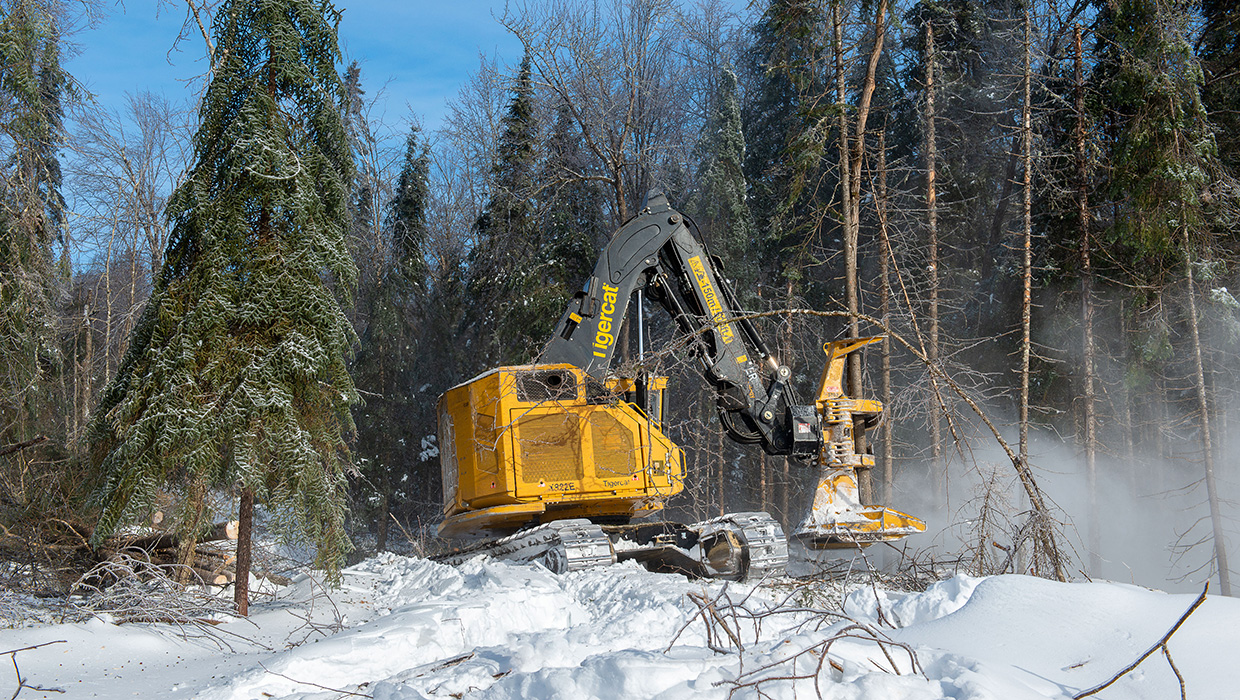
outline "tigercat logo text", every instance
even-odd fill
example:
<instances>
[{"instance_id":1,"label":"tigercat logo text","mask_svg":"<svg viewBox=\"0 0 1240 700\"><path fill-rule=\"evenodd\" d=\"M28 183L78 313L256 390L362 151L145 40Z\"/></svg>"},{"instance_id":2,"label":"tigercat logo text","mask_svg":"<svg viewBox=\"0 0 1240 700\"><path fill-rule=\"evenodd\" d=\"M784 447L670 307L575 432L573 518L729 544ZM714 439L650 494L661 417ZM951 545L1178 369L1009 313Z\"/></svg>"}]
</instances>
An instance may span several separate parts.
<instances>
[{"instance_id":1,"label":"tigercat logo text","mask_svg":"<svg viewBox=\"0 0 1240 700\"><path fill-rule=\"evenodd\" d=\"M715 291L710 283L706 270L699 256L695 256L688 259L696 281L705 301L712 318L718 324L718 331L724 344L731 343L734 337L731 324L721 322L726 318L721 304Z\"/></svg>"},{"instance_id":2,"label":"tigercat logo text","mask_svg":"<svg viewBox=\"0 0 1240 700\"><path fill-rule=\"evenodd\" d=\"M594 357L606 357L608 349L615 343L615 336L613 332L613 319L616 309L618 288L604 284L602 288L604 293L594 343Z\"/></svg>"}]
</instances>

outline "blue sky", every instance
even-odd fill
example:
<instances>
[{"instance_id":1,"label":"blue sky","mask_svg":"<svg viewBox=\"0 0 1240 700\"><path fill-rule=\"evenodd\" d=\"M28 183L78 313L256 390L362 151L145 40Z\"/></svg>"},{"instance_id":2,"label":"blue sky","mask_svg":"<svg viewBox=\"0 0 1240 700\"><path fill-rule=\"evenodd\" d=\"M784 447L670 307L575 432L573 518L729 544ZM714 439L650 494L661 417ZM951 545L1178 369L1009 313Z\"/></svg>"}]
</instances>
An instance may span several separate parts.
<instances>
[{"instance_id":1,"label":"blue sky","mask_svg":"<svg viewBox=\"0 0 1240 700\"><path fill-rule=\"evenodd\" d=\"M338 1L343 17L340 27L340 46L347 59L359 59L368 98L383 88L382 111L386 121L395 124L406 122L411 109L429 132L439 127L447 100L454 98L461 83L478 68L480 53L498 56L502 62L517 63L521 54L520 44L492 17L504 14L504 0L461 0L406 2L395 0ZM81 50L65 67L92 92L103 106L120 107L125 94L147 90L183 101L197 92L205 66L203 40L195 33L174 52L170 51L184 18L184 6L167 3L157 11L157 2L135 0L117 6L92 29L83 30L72 38Z\"/></svg>"}]
</instances>

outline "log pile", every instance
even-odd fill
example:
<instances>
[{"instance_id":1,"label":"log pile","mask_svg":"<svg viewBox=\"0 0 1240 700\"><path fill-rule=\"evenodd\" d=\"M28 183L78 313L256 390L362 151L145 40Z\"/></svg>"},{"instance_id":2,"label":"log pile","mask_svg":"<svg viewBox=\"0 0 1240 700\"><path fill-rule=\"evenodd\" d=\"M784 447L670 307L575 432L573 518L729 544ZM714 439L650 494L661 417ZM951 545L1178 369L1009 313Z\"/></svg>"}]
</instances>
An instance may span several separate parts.
<instances>
[{"instance_id":1,"label":"log pile","mask_svg":"<svg viewBox=\"0 0 1240 700\"><path fill-rule=\"evenodd\" d=\"M216 523L208 533L200 537L194 548L192 562L181 562L181 538L176 534L160 530L149 534L119 536L109 539L96 553L101 562L124 556L146 562L153 568L157 568L170 577L183 583L226 585L235 581L235 541L238 535L238 521ZM163 520L161 512L152 517L152 524L158 526Z\"/></svg>"}]
</instances>

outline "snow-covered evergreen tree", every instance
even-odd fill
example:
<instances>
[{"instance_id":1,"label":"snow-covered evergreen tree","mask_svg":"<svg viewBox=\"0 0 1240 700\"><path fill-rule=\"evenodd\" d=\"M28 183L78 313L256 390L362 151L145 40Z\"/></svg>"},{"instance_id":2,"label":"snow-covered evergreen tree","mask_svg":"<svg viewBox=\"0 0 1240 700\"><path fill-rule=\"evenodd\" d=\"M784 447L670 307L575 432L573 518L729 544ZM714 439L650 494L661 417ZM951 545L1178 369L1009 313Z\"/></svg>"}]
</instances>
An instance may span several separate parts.
<instances>
[{"instance_id":1,"label":"snow-covered evergreen tree","mask_svg":"<svg viewBox=\"0 0 1240 700\"><path fill-rule=\"evenodd\" d=\"M425 382L418 376L419 364L425 364L425 345L418 321L425 297L426 264L423 255L426 230L429 166L429 151L416 124L407 138L405 156L385 226L391 254L380 275L368 315L369 321L354 368L358 386L368 397L358 410L358 462L365 479L358 494L376 523L377 549L384 550L390 514L409 501L424 497L427 490L414 471L419 465L419 440L435 419L432 403L416 393Z\"/></svg>"},{"instance_id":2,"label":"snow-covered evergreen tree","mask_svg":"<svg viewBox=\"0 0 1240 700\"><path fill-rule=\"evenodd\" d=\"M537 323L545 311L532 303L539 295L539 233L534 209L535 171L538 160L538 133L530 59L527 54L520 65L507 110L502 120L495 162L492 166L493 183L486 205L475 226L478 240L471 266L473 294L491 311L483 319L486 340L495 362L508 363L524 360L541 348L545 340Z\"/></svg>"},{"instance_id":3,"label":"snow-covered evergreen tree","mask_svg":"<svg viewBox=\"0 0 1240 700\"><path fill-rule=\"evenodd\" d=\"M71 82L60 66L60 39L55 8L48 3L26 0L0 4L0 327L4 336L0 340L0 446L22 443L53 431L55 420L48 410L55 397L52 386L59 362L55 329L55 298L60 276L56 263L57 246L62 242L65 206L60 191L62 177L57 152L64 139L61 96ZM24 452L15 452L12 459L22 460Z\"/></svg>"},{"instance_id":4,"label":"snow-covered evergreen tree","mask_svg":"<svg viewBox=\"0 0 1240 700\"><path fill-rule=\"evenodd\" d=\"M575 292L582 288L598 258L600 247L608 241L612 228L604 217L604 196L597 183L589 178L591 167L582 136L565 105L559 109L547 146L547 156L541 169L540 182L557 183L542 207L543 255L547 268L544 275L544 288L549 296L550 317L540 329L549 337L564 307Z\"/></svg>"},{"instance_id":5,"label":"snow-covered evergreen tree","mask_svg":"<svg viewBox=\"0 0 1240 700\"><path fill-rule=\"evenodd\" d=\"M345 437L354 428L349 408L358 398L344 360L355 337L337 295L347 295L355 284L356 268L345 243L349 222L347 201L353 166L341 116L342 91L335 24L339 16L329 2L312 0L228 0L215 15L216 65L202 105L193 166L168 203L171 239L150 300L131 337L128 353L97 409L91 430L92 462L102 480L97 541L147 512L158 489L170 483L184 492L179 529L190 540L204 525L203 497L209 488L230 488L241 494L244 521L247 497L266 504L275 524L317 543L319 565L336 568L349 545L344 532L345 475L352 461Z\"/></svg>"}]
</instances>

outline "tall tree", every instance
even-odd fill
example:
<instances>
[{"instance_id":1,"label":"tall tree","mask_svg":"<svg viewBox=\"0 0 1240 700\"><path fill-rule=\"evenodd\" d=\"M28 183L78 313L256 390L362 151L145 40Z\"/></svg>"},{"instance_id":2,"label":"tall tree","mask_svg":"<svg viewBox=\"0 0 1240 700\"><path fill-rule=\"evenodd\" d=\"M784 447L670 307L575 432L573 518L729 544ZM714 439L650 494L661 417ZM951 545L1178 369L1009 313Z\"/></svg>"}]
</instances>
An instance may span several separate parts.
<instances>
[{"instance_id":1,"label":"tall tree","mask_svg":"<svg viewBox=\"0 0 1240 700\"><path fill-rule=\"evenodd\" d=\"M393 499L422 496L421 482L413 471L420 426L435 419L432 412L426 410L416 393L420 384L415 375L418 364L425 361L417 320L425 295L426 266L424 257L428 189L429 153L418 126L414 125L406 141L405 154L395 194L388 208L385 226L390 254L381 267L367 315L369 321L353 368L358 387L367 397L364 405L357 409L359 467L369 485L362 494L379 496L373 508L377 550L384 551L392 512L399 504Z\"/></svg>"},{"instance_id":2,"label":"tall tree","mask_svg":"<svg viewBox=\"0 0 1240 700\"><path fill-rule=\"evenodd\" d=\"M1200 7L1205 21L1197 45L1197 54L1201 61L1204 74L1202 101L1215 127L1220 159L1233 177L1240 176L1240 91L1235 89L1236 80L1240 77L1240 7L1230 0L1201 0Z\"/></svg>"},{"instance_id":3,"label":"tall tree","mask_svg":"<svg viewBox=\"0 0 1240 700\"><path fill-rule=\"evenodd\" d=\"M301 533L318 545L318 563L334 572L349 547L344 530L344 489L351 456L345 439L354 426L348 409L358 398L344 361L355 336L337 298L354 287L357 270L347 250L348 189L353 167L342 120L336 25L340 17L327 0L232 0L220 8L213 23L217 61L202 105L191 170L167 206L172 230L165 261L121 367L103 397L91 426L91 459L103 482L97 496L104 507L94 536L96 542L150 509L157 488L172 481L184 495L178 526L190 548L205 523L205 495L211 487L233 488L240 496L236 599L240 613L247 613L251 522L255 500L266 502L276 524Z\"/></svg>"},{"instance_id":4,"label":"tall tree","mask_svg":"<svg viewBox=\"0 0 1240 700\"><path fill-rule=\"evenodd\" d=\"M343 117L348 141L353 155L355 168L349 196L350 218L349 247L359 268L359 283L351 315L356 329L363 333L370 318L365 314L373 307L373 296L379 284L379 279L390 257L389 242L384 226L385 209L392 196L390 185L384 180L389 149L383 148L375 125L370 122L369 113L373 103L367 102L359 64L353 60L345 71Z\"/></svg>"},{"instance_id":5,"label":"tall tree","mask_svg":"<svg viewBox=\"0 0 1240 700\"><path fill-rule=\"evenodd\" d=\"M839 148L841 205L844 211L845 301L849 314L848 335L852 338L860 338L861 293L858 264L861 206L862 163L865 157L868 120L877 83L877 74L886 34L887 0L879 0L874 12L872 42L860 87L856 108L855 134L850 135L847 102L847 89L842 59L843 47L842 17L838 7L835 11L837 62L837 97L839 109ZM848 384L851 395L860 396L862 392L861 353L854 353L848 357ZM865 503L873 502L870 470L866 469L858 473L860 496ZM854 423L854 434L858 452L864 452L868 449L865 422L859 418Z\"/></svg>"},{"instance_id":6,"label":"tall tree","mask_svg":"<svg viewBox=\"0 0 1240 700\"><path fill-rule=\"evenodd\" d=\"M1094 106L1108 133L1110 167L1105 189L1116 212L1108 232L1113 258L1126 260L1130 279L1161 296L1177 282L1185 282L1186 310L1196 408L1212 534L1213 560L1223 595L1230 595L1230 577L1214 463L1212 409L1208 400L1198 315L1197 268L1212 256L1211 226L1200 195L1212 180L1211 170L1218 153L1200 96L1204 76L1188 41L1194 19L1185 5L1171 0L1114 0L1103 7L1098 17Z\"/></svg>"},{"instance_id":7,"label":"tall tree","mask_svg":"<svg viewBox=\"0 0 1240 700\"><path fill-rule=\"evenodd\" d=\"M1094 314L1095 310L1090 201L1091 161L1087 150L1083 44L1081 24L1077 24L1074 31L1074 53L1073 74L1074 114L1073 147L1075 171L1075 192L1081 285L1081 317L1083 376L1082 428L1086 466L1088 509L1088 539L1090 569L1096 576L1101 568L1101 534L1097 482L1097 454L1098 448L1096 410L1096 345L1094 337Z\"/></svg>"},{"instance_id":8,"label":"tall tree","mask_svg":"<svg viewBox=\"0 0 1240 700\"><path fill-rule=\"evenodd\" d=\"M827 28L822 3L797 0L771 0L753 31L753 43L746 52L744 65L749 75L751 97L744 106L746 153L744 168L753 216L761 245L761 268L767 272L762 282L790 298L804 292L803 269L815 224L806 212L816 189L806 187L806 182L816 182L823 178L824 163L820 157L821 137L816 124L829 116L830 100L812 99L827 93L826 78L822 62L826 47ZM805 136L817 137L806 143Z\"/></svg>"},{"instance_id":9,"label":"tall tree","mask_svg":"<svg viewBox=\"0 0 1240 700\"><path fill-rule=\"evenodd\" d=\"M684 106L687 102L678 43L682 38L674 22L675 8L666 0L605 0L595 3L581 3L570 0L550 0L539 5L527 4L504 16L503 23L522 42L539 83L567 109L598 169L590 176L607 189L613 228L632 216L633 208L652 186L672 180L676 149L686 143Z\"/></svg>"},{"instance_id":10,"label":"tall tree","mask_svg":"<svg viewBox=\"0 0 1240 700\"><path fill-rule=\"evenodd\" d=\"M544 344L558 315L557 311L542 308L541 281L538 274L540 237L534 204L535 178L539 152L538 133L530 58L527 53L519 67L506 113L503 117L495 161L492 167L492 189L485 207L476 224L477 241L474 262L476 298L488 300L486 323L490 350L500 363L527 359Z\"/></svg>"},{"instance_id":11,"label":"tall tree","mask_svg":"<svg viewBox=\"0 0 1240 700\"><path fill-rule=\"evenodd\" d=\"M56 336L56 296L64 279L56 258L64 243L65 207L60 191L62 181L58 151L65 139L61 99L73 84L60 65L61 39L57 3L32 0L0 2L0 330L0 448L24 446L20 449L6 449L0 464L14 464L21 473L31 462L34 442L51 437L53 445L64 446L63 426L55 410L55 382L61 363ZM40 499L43 481L28 475L22 480L6 484L7 501L26 506ZM0 475L9 483L7 468Z\"/></svg>"},{"instance_id":12,"label":"tall tree","mask_svg":"<svg viewBox=\"0 0 1240 700\"><path fill-rule=\"evenodd\" d=\"M541 166L539 181L549 186L549 193L540 198L541 243L546 267L543 277L549 294L553 295L554 312L552 317L556 318L573 293L581 288L592 271L599 251L611 229L604 216L605 197L596 182L586 177L591 171L590 158L586 152L581 134L574 124L569 110L561 105L546 145L546 156Z\"/></svg>"}]
</instances>

